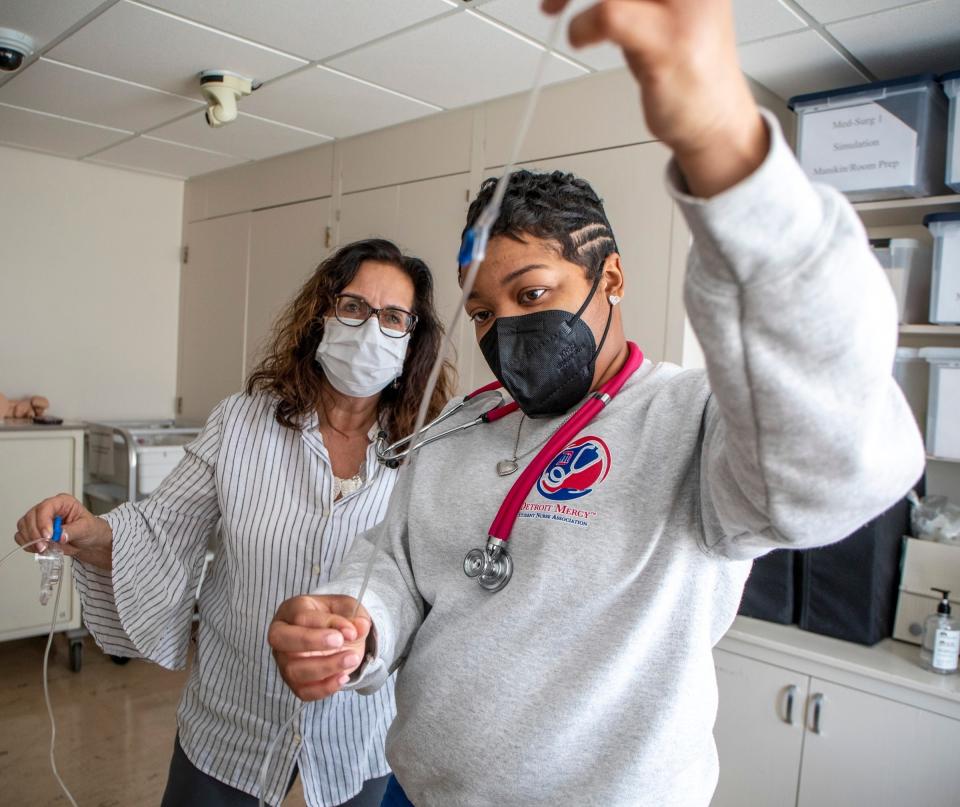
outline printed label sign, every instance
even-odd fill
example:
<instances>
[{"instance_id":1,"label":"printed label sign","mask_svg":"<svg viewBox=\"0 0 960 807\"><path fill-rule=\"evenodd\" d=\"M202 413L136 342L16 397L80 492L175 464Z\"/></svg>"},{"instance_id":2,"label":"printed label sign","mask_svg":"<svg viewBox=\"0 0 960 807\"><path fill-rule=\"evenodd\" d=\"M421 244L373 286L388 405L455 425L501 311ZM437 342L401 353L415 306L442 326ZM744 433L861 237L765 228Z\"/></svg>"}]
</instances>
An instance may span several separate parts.
<instances>
[{"instance_id":1,"label":"printed label sign","mask_svg":"<svg viewBox=\"0 0 960 807\"><path fill-rule=\"evenodd\" d=\"M803 118L803 131L799 158L804 169L813 180L827 183L843 191L905 186L916 183L916 165L917 131L876 103L855 106L807 113Z\"/></svg>"}]
</instances>

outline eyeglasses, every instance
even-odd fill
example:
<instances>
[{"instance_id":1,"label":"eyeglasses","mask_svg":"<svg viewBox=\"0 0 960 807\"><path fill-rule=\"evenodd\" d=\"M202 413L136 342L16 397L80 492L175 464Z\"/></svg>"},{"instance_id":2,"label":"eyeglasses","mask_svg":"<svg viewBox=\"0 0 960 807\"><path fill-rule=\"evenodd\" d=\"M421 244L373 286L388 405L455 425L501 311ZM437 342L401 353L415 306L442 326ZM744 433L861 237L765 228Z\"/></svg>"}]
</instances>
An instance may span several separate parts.
<instances>
[{"instance_id":1,"label":"eyeglasses","mask_svg":"<svg viewBox=\"0 0 960 807\"><path fill-rule=\"evenodd\" d=\"M350 294L340 294L335 297L335 317L346 326L359 327L373 315L377 317L380 330L384 335L394 338L400 338L413 331L418 320L417 316L403 309L395 307L374 308L362 297Z\"/></svg>"}]
</instances>

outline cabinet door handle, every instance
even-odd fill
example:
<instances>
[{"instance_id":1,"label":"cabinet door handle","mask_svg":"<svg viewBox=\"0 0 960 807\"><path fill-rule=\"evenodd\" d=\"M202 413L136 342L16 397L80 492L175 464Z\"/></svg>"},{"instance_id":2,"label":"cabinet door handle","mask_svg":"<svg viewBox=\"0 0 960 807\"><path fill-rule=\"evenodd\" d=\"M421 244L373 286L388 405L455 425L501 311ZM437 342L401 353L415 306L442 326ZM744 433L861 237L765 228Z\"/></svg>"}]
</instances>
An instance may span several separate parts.
<instances>
[{"instance_id":1,"label":"cabinet door handle","mask_svg":"<svg viewBox=\"0 0 960 807\"><path fill-rule=\"evenodd\" d=\"M810 703L812 714L811 731L816 734L821 734L821 715L824 698L823 693L817 693L812 696Z\"/></svg>"},{"instance_id":2,"label":"cabinet door handle","mask_svg":"<svg viewBox=\"0 0 960 807\"><path fill-rule=\"evenodd\" d=\"M786 688L785 695L785 711L784 722L789 725L794 725L793 715L796 698L798 694L798 689L797 685L790 685Z\"/></svg>"}]
</instances>

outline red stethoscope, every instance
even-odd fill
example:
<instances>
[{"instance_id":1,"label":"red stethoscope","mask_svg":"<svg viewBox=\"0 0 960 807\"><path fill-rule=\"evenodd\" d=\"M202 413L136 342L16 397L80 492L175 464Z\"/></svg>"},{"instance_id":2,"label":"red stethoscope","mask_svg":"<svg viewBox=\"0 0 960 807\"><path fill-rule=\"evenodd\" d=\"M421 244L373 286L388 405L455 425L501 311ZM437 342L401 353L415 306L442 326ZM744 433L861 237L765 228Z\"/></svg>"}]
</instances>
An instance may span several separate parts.
<instances>
[{"instance_id":1,"label":"red stethoscope","mask_svg":"<svg viewBox=\"0 0 960 807\"><path fill-rule=\"evenodd\" d=\"M488 538L485 548L473 548L464 558L463 566L466 576L477 579L481 587L491 592L499 591L509 582L513 571L513 561L507 549L507 543L523 503L537 481L556 456L573 440L620 391L625 383L642 364L643 354L637 345L631 342L628 346L628 356L622 368L586 400L574 414L556 432L523 471L506 496L488 531ZM486 422L509 413L504 410L514 411L518 406L512 402L487 413L497 415Z\"/></svg>"},{"instance_id":2,"label":"red stethoscope","mask_svg":"<svg viewBox=\"0 0 960 807\"><path fill-rule=\"evenodd\" d=\"M574 439L619 392L627 380L643 363L643 353L636 344L628 341L628 356L622 368L587 399L547 442L517 479L505 498L488 531L488 540L485 548L476 548L467 553L463 565L466 576L477 579L482 588L492 592L500 591L512 577L513 563L506 546L523 502L544 471L560 451ZM517 410L519 405L513 401L503 404L500 381L493 381L467 395L456 405L416 433L387 446L385 433L379 433L375 446L378 460L387 467L396 468L408 454L445 437L483 423L492 423ZM498 392L500 402L466 423L433 435L423 437L419 442L415 440L487 392Z\"/></svg>"}]
</instances>

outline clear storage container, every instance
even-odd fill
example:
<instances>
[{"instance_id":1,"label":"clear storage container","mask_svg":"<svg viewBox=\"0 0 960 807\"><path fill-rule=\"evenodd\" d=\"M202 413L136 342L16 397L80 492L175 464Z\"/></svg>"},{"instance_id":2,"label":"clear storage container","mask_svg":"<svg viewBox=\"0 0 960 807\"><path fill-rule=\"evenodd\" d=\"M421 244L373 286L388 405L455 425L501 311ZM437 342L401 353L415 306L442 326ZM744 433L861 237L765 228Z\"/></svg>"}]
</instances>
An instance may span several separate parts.
<instances>
[{"instance_id":1,"label":"clear storage container","mask_svg":"<svg viewBox=\"0 0 960 807\"><path fill-rule=\"evenodd\" d=\"M926 433L926 445L928 454L939 458L960 460L960 348L921 348L920 355L930 363L930 375Z\"/></svg>"},{"instance_id":2,"label":"clear storage container","mask_svg":"<svg viewBox=\"0 0 960 807\"><path fill-rule=\"evenodd\" d=\"M936 213L924 217L924 223L934 237L933 264L930 301L929 322L939 324L960 324L960 213Z\"/></svg>"},{"instance_id":3,"label":"clear storage container","mask_svg":"<svg viewBox=\"0 0 960 807\"><path fill-rule=\"evenodd\" d=\"M137 449L137 473L138 489L141 495L149 494L154 491L185 455L185 451L182 445L148 445Z\"/></svg>"},{"instance_id":4,"label":"clear storage container","mask_svg":"<svg viewBox=\"0 0 960 807\"><path fill-rule=\"evenodd\" d=\"M960 70L942 75L941 80L943 88L949 100L950 107L949 114L948 139L946 165L946 183L953 190L960 193Z\"/></svg>"},{"instance_id":5,"label":"clear storage container","mask_svg":"<svg viewBox=\"0 0 960 807\"><path fill-rule=\"evenodd\" d=\"M894 367L894 377L901 388L908 403L915 417L921 432L925 431L928 402L929 378L929 364L917 348L899 347L896 351Z\"/></svg>"},{"instance_id":6,"label":"clear storage container","mask_svg":"<svg viewBox=\"0 0 960 807\"><path fill-rule=\"evenodd\" d=\"M944 190L944 170L947 103L941 88L932 75L922 75L796 96L788 104L798 114L798 135L797 150L800 163L811 179L833 185L854 200L872 200L933 195Z\"/></svg>"},{"instance_id":7,"label":"clear storage container","mask_svg":"<svg viewBox=\"0 0 960 807\"><path fill-rule=\"evenodd\" d=\"M931 250L917 239L903 238L894 239L872 239L870 243L873 251L883 269L892 288L897 302L898 320L901 324L922 323L928 322L930 298L931 270Z\"/></svg>"}]
</instances>

